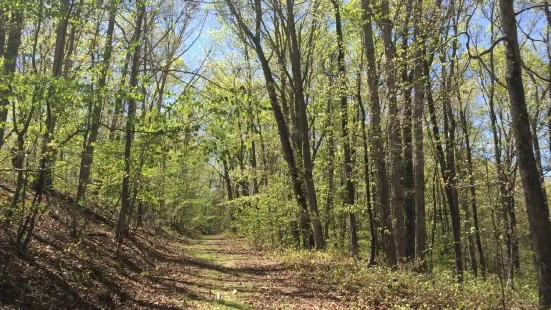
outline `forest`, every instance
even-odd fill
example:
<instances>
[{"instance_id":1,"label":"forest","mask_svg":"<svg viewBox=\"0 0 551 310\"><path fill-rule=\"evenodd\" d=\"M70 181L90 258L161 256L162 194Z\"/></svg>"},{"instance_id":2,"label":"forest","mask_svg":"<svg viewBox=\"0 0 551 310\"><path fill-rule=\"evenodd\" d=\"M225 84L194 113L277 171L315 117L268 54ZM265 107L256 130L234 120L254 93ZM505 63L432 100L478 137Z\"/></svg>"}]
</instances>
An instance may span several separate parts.
<instances>
[{"instance_id":1,"label":"forest","mask_svg":"<svg viewBox=\"0 0 551 310\"><path fill-rule=\"evenodd\" d=\"M18 309L551 309L551 224L547 194L551 189L551 4L543 0L0 0L0 308Z\"/></svg>"}]
</instances>

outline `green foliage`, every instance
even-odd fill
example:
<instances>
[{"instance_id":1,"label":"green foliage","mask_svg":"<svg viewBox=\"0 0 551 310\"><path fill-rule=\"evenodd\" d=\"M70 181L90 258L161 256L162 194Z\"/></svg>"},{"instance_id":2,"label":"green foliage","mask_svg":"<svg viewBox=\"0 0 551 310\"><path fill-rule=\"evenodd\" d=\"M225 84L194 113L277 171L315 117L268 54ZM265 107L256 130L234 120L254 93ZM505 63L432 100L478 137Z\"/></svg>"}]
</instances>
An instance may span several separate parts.
<instances>
[{"instance_id":1,"label":"green foliage","mask_svg":"<svg viewBox=\"0 0 551 310\"><path fill-rule=\"evenodd\" d=\"M393 1L370 2L378 76L367 76L362 1L294 1L295 20L287 20L286 2L276 2L227 1L204 3L193 1L71 1L71 12L65 12L59 1L0 0L0 26L2 34L0 88L1 112L7 112L0 154L0 176L10 189L2 201L0 220L24 227L22 219L50 211L48 195L55 193L76 196L80 184L86 188L75 209L76 222L84 210L100 213L112 221L121 212L123 179L128 176L130 191L129 227L151 229L166 227L185 234L217 234L225 231L242 236L257 248L288 248L306 245L313 220L321 220L329 254L288 254L299 262L308 258L325 267L313 273L328 273L330 284L342 291L374 290L377 300L363 300L395 307L477 308L484 299L500 300L495 276L506 278L511 261L506 249L509 217L504 206L515 206L515 239L519 243L521 270L513 280L522 291L508 292L507 302L514 306L532 303L535 288L528 228L518 176L508 95L503 85L506 75L503 45L492 45L499 35L494 4L485 1L433 2L405 3ZM401 143L412 137L406 126L413 96L421 92L413 80L415 66L422 61L427 67L424 119L411 121L423 123L424 192L427 234L427 259L432 275L415 276L405 271L393 272L380 268L367 271L344 258L350 242L350 215L356 215L360 256L366 256L372 240L367 208L373 208L376 237L395 232L383 227L381 193L376 191L379 180L391 180L387 195L395 185L389 175L378 176L378 165L372 157L374 138L381 138L387 174L398 166L402 174L406 145L391 145L387 127L396 116ZM523 75L534 140L541 171L548 171L550 102L548 41L541 11L519 17L519 29L525 30L521 52L526 68ZM468 281L463 291L453 286L450 272L454 265L452 234L445 186L454 186L461 220L462 254L467 267L480 259L478 252L470 261L469 240L476 236L470 202L477 202L481 241L486 255L490 280L486 283ZM301 211L291 179L290 168L295 168L300 188L308 194L303 152L311 152L317 212L311 202ZM368 81L379 87L382 137L374 136ZM345 204L344 145L351 144L354 204ZM17 29L22 31L15 72L7 72L6 42ZM445 183L437 147L448 149L456 172L452 185ZM41 201L32 199L44 160L53 181ZM395 68L391 73L386 62L388 55L381 37L386 18L390 19ZM340 5L344 39L345 63L339 64L334 4ZM293 57L289 29L290 22L297 25L299 57ZM146 5L141 40L135 40L139 5ZM107 41L107 26L112 4L116 4L112 43ZM307 124L300 124L297 96L304 96ZM274 81L275 100L266 89L267 65ZM296 83L291 60L298 62L303 81ZM304 151L300 129L305 127L310 149ZM289 139L292 150L283 156L281 138ZM86 183L81 178L83 164L92 167ZM397 88L394 94L385 80L394 76ZM395 98L400 112L391 116L390 104ZM59 73L52 68L55 56L62 58ZM129 102L136 103L135 117L129 119ZM17 187L21 194L17 202L8 202L15 196L11 187ZM283 120L274 118L274 106L282 110ZM398 204L403 197L389 197L391 207ZM422 21L413 21L416 10L422 10ZM22 169L13 169L19 154L22 159ZM348 100L345 121L341 97ZM131 141L130 155L126 159L127 136ZM427 111L430 93L435 111ZM268 63L258 62L261 48ZM399 281L382 280L388 272ZM20 30L14 18L22 11ZM390 155L393 147L399 148L397 159ZM62 42L62 57L56 51L57 42ZM379 242L377 255L380 262L383 242ZM108 46L112 46L111 59L106 63ZM379 281L386 283L379 289L370 284ZM413 36L414 22L422 30ZM434 139L436 126L442 139ZM392 226L402 225L393 216ZM282 138L281 127L290 132ZM348 133L344 142L343 122ZM243 30L246 25L255 38ZM130 87L132 68L135 79ZM300 95L296 85L304 87ZM295 167L287 159L292 155Z\"/></svg>"}]
</instances>

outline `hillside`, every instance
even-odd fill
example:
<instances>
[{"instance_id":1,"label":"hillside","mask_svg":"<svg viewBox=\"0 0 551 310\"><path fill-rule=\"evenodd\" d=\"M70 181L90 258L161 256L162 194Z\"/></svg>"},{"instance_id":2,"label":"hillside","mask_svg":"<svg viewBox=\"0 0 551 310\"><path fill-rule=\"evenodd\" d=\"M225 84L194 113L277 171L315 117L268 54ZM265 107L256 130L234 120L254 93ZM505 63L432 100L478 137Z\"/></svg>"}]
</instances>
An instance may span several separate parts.
<instances>
[{"instance_id":1,"label":"hillside","mask_svg":"<svg viewBox=\"0 0 551 310\"><path fill-rule=\"evenodd\" d=\"M114 223L107 215L94 214L91 218L87 236L75 245L69 237L68 212L71 203L60 197L51 199L52 209L41 216L35 231L34 241L27 254L18 255L10 245L6 233L1 234L0 260L2 269L0 281L0 305L5 309L185 309L189 308L210 309L218 307L232 309L273 309L282 300L299 308L310 304L310 298L320 305L331 308L340 304L339 299L329 299L321 292L309 288L297 272L286 268L281 261L275 261L243 244L242 240L217 237L189 238L172 234L160 229L153 233L142 229L135 231L126 239L119 255L115 258ZM346 309L344 302L340 308Z\"/></svg>"}]
</instances>

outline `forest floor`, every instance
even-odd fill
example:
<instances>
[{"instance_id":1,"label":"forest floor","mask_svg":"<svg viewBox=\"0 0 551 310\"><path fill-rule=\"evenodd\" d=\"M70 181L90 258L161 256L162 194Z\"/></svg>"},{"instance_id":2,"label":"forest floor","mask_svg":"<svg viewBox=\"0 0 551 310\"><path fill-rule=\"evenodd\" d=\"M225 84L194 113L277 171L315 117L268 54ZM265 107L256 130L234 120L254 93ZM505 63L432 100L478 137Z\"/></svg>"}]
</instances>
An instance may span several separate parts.
<instances>
[{"instance_id":1,"label":"forest floor","mask_svg":"<svg viewBox=\"0 0 551 310\"><path fill-rule=\"evenodd\" d=\"M350 309L347 303L306 277L296 268L283 262L278 256L251 248L243 240L220 235L193 238L176 236L161 229L152 232L141 229L134 231L125 241L119 256L116 257L113 231L116 213L105 209L101 212L88 212L90 216L86 237L76 244L68 236L68 232L71 200L66 197L56 197L50 201L51 209L39 218L31 248L24 254L17 254L6 230L0 228L0 309ZM0 200L10 197L7 192L0 190Z\"/></svg>"},{"instance_id":2,"label":"forest floor","mask_svg":"<svg viewBox=\"0 0 551 310\"><path fill-rule=\"evenodd\" d=\"M479 281L469 278L465 285L459 287L450 273L438 273L423 275L406 270L390 270L383 267L365 268L364 264L341 254L293 250L281 252L264 251L252 248L242 239L225 235L207 236L193 238L178 236L161 229L154 231L134 230L125 241L118 258L114 238L116 208L103 208L99 206L85 210L89 222L85 237L76 244L68 237L71 199L61 195L51 198L48 211L39 217L32 245L25 254L17 254L9 241L13 237L4 229L0 229L0 309L252 309L503 309L496 281ZM524 287L507 293L506 309L535 309L535 288ZM0 202L8 199L10 194L0 189Z\"/></svg>"},{"instance_id":3,"label":"forest floor","mask_svg":"<svg viewBox=\"0 0 551 310\"><path fill-rule=\"evenodd\" d=\"M46 262L38 256L34 258L24 257L11 263L26 270L18 270L23 276L13 281L3 281L0 290L0 306L4 300L6 309L65 309L115 309L299 309L349 309L346 302L340 301L329 292L306 281L298 271L284 266L283 263L264 253L260 253L247 246L242 240L220 236L208 236L194 239L170 238L165 237L159 238L151 238L149 251L155 251L155 263L149 266L150 271L139 271L140 266L133 266L134 272L120 263L120 275L115 275L108 261L105 266L81 266L80 273L90 268L93 282L99 278L103 285L96 286L90 290L83 287L84 283L74 283L74 277L65 271L63 254L52 256L53 261ZM23 294L14 293L24 284L24 278L37 286L22 288L28 290ZM55 260L59 260L61 265L55 266ZM40 285L34 275L41 279ZM43 295L53 293L48 297ZM16 276L12 274L8 278Z\"/></svg>"},{"instance_id":4,"label":"forest floor","mask_svg":"<svg viewBox=\"0 0 551 310\"><path fill-rule=\"evenodd\" d=\"M252 249L241 240L219 236L213 236L192 240L190 244L182 245L184 251L205 264L191 267L185 265L184 270L177 277L182 279L169 279L182 289L187 289L195 296L200 296L200 298L190 298L186 300L187 305L192 305L200 309L349 309L350 305L323 287L307 279L296 269L289 266L274 256Z\"/></svg>"}]
</instances>

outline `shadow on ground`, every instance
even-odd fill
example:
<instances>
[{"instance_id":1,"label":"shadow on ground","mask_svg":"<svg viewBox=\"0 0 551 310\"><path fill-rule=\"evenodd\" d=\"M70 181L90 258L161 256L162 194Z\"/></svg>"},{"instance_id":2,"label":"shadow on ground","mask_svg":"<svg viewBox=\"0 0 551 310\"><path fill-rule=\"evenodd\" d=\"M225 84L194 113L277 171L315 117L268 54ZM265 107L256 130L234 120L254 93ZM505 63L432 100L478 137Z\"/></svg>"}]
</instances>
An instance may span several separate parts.
<instances>
[{"instance_id":1,"label":"shadow on ground","mask_svg":"<svg viewBox=\"0 0 551 310\"><path fill-rule=\"evenodd\" d=\"M115 257L114 226L114 211L97 206L86 210L85 220L89 221L86 237L76 244L69 237L70 211L73 203L69 197L59 194L51 198L49 212L40 216L32 245L26 255L18 255L9 241L13 233L8 229L0 229L0 308L7 309L185 309L189 308L208 309L270 309L319 297L305 283L300 281L297 273L249 248L242 241L223 238L218 236L196 239L177 237L160 230L153 232L142 229L132 232L124 244L119 257Z\"/></svg>"}]
</instances>

